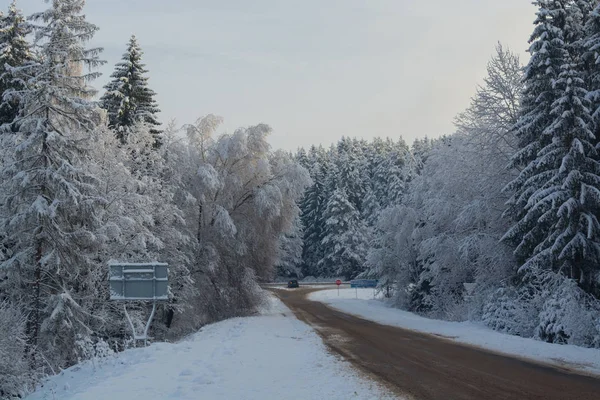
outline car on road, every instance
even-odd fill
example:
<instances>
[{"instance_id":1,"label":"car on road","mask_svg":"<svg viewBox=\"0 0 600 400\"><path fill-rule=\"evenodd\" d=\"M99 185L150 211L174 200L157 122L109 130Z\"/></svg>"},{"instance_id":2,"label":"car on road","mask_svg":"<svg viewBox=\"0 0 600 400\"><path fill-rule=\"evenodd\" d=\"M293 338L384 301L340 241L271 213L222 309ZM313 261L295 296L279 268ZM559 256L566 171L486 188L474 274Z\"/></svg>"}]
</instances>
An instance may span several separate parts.
<instances>
[{"instance_id":1,"label":"car on road","mask_svg":"<svg viewBox=\"0 0 600 400\"><path fill-rule=\"evenodd\" d=\"M297 280L289 280L287 286L289 288L298 288L299 286L299 284Z\"/></svg>"}]
</instances>

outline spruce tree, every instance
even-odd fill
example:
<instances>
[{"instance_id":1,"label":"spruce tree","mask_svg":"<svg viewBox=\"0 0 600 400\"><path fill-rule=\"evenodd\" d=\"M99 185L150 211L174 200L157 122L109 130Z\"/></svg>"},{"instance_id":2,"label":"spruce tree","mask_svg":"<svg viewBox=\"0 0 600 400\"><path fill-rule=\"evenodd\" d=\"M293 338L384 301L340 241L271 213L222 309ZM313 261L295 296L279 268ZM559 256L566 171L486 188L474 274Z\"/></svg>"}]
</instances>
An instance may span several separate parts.
<instances>
[{"instance_id":1,"label":"spruce tree","mask_svg":"<svg viewBox=\"0 0 600 400\"><path fill-rule=\"evenodd\" d=\"M378 216L382 208L373 190L369 187L363 199L362 206L361 216L363 220L370 227L374 226L378 218Z\"/></svg>"},{"instance_id":2,"label":"spruce tree","mask_svg":"<svg viewBox=\"0 0 600 400\"><path fill-rule=\"evenodd\" d=\"M395 151L387 154L385 160L380 166L379 175L384 177L385 186L387 189L380 200L383 207L389 207L395 205L399 205L404 194L405 190L405 181L403 167L403 158Z\"/></svg>"},{"instance_id":3,"label":"spruce tree","mask_svg":"<svg viewBox=\"0 0 600 400\"><path fill-rule=\"evenodd\" d=\"M162 142L160 137L161 131L157 128L161 125L156 116L160 111L155 99L156 93L148 87L147 71L142 61L143 53L135 36L131 36L126 52L122 55L122 61L117 64L112 75L113 80L104 87L106 91L101 100L101 106L108 111L109 126L116 131L117 136L123 144L127 142L127 137L135 124L142 122L148 124L155 139L155 147L159 147Z\"/></svg>"},{"instance_id":4,"label":"spruce tree","mask_svg":"<svg viewBox=\"0 0 600 400\"><path fill-rule=\"evenodd\" d=\"M350 139L342 138L337 146L337 153L334 153L336 157L335 161L338 173L337 182L346 189L348 198L356 209L360 210L362 206L362 199L365 193L361 176L360 166L361 164L360 156L357 148L357 144Z\"/></svg>"},{"instance_id":5,"label":"spruce tree","mask_svg":"<svg viewBox=\"0 0 600 400\"><path fill-rule=\"evenodd\" d=\"M96 178L86 170L89 164L88 150L93 143L98 115L95 104L89 100L96 92L86 84L99 75L95 72L83 73L83 67L94 68L101 64L98 55L102 49L85 49L85 43L92 39L98 28L87 22L82 14L84 0L54 0L48 10L32 16L32 20L43 23L35 28L35 47L41 55L39 60L11 70L25 84L21 91L10 89L5 96L20 103L20 111L15 120L19 130L13 135L1 135L2 145L11 162L3 165L0 171L1 195L0 229L6 233L5 241L10 243L11 253L0 265L9 276L1 284L12 288L8 293L22 303L27 315L26 334L34 365L39 365L38 353L45 352L53 368L62 368L78 360L76 344L80 334L89 337L93 324L98 321L90 312L99 300L98 292L103 274L96 259L97 250L102 246L102 237L96 234L99 223L95 208L103 201L95 190Z\"/></svg>"},{"instance_id":6,"label":"spruce tree","mask_svg":"<svg viewBox=\"0 0 600 400\"><path fill-rule=\"evenodd\" d=\"M324 250L324 257L319 263L319 268L324 271L338 275L342 275L345 279L352 279L364 271L368 240L365 236L365 227L360 217L359 213L349 200L344 188L337 188L328 201L324 215L325 223L324 236L322 243Z\"/></svg>"},{"instance_id":7,"label":"spruce tree","mask_svg":"<svg viewBox=\"0 0 600 400\"><path fill-rule=\"evenodd\" d=\"M595 129L594 133L596 137L595 143L600 142L600 4L598 4L590 13L586 21L585 28L585 35L581 41L582 43L583 59L586 81L588 88L588 98L591 103L591 112L595 125Z\"/></svg>"},{"instance_id":8,"label":"spruce tree","mask_svg":"<svg viewBox=\"0 0 600 400\"><path fill-rule=\"evenodd\" d=\"M25 37L31 32L30 24L27 23L21 11L16 7L16 0L9 6L8 13L4 16L0 16L0 127L4 124L11 124L10 129L13 130L17 128L12 123L17 115L19 108L19 104L18 99L14 96L9 99L3 99L5 93L12 90L15 91L22 89L23 85L14 78L11 67L19 67L24 65L32 60L32 56L29 44Z\"/></svg>"},{"instance_id":9,"label":"spruce tree","mask_svg":"<svg viewBox=\"0 0 600 400\"><path fill-rule=\"evenodd\" d=\"M509 207L506 214L517 221L524 217L528 200L536 189L529 181L535 173L536 160L538 152L552 142L552 137L541 133L552 123L551 109L554 102L561 96L554 84L558 79L562 67L567 61L569 56L563 31L567 20L567 11L563 0L539 0L534 2L539 8L535 22L535 28L530 40L531 45L529 49L531 57L524 71L524 90L522 95L519 119L515 127L515 133L519 142L519 149L511 159L511 166L521 170L520 174L504 189L513 195L508 202ZM521 244L517 247L516 254L523 262L531 256L535 247L543 238L543 234L535 230L525 229L521 231L515 226L504 238L516 244Z\"/></svg>"},{"instance_id":10,"label":"spruce tree","mask_svg":"<svg viewBox=\"0 0 600 400\"><path fill-rule=\"evenodd\" d=\"M524 272L552 269L556 272L560 271L569 277L575 279L587 291L593 290L598 284L594 278L600 270L600 224L598 220L600 213L600 167L597 150L593 144L592 119L589 112L589 102L586 98L587 93L577 65L566 63L563 68L556 85L562 96L554 102L551 116L555 119L542 133L552 139L541 151L531 167L531 177L527 183L534 191L527 201L526 214L509 232L525 232L519 247L533 248L532 255L520 269ZM543 238L538 242L531 239Z\"/></svg>"},{"instance_id":11,"label":"spruce tree","mask_svg":"<svg viewBox=\"0 0 600 400\"><path fill-rule=\"evenodd\" d=\"M319 162L315 160L313 165L309 172L313 181L313 185L306 190L301 206L302 211L301 218L304 227L303 236L304 240L303 255L303 274L306 276L313 276L317 275L317 263L322 257L322 249L321 244L324 226L323 215L326 204L326 200L324 197L324 178L323 171Z\"/></svg>"}]
</instances>

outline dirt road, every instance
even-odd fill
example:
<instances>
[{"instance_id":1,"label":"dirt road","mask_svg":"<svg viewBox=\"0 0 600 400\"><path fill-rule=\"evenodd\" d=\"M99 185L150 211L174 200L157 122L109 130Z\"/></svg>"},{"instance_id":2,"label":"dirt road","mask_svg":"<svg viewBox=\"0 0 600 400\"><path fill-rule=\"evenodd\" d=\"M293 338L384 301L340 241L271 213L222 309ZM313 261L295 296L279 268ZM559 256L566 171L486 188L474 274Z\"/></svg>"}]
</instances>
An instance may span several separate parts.
<instances>
[{"instance_id":1,"label":"dirt road","mask_svg":"<svg viewBox=\"0 0 600 400\"><path fill-rule=\"evenodd\" d=\"M360 368L376 377L393 390L418 400L438 399L443 400L533 399L546 400L600 400L600 379L576 374L569 371L504 356L463 345L438 337L378 324L334 310L321 303L306 300L306 294L313 290L300 289L296 291L273 291L294 312L297 317L313 326L331 348L342 355Z\"/></svg>"}]
</instances>

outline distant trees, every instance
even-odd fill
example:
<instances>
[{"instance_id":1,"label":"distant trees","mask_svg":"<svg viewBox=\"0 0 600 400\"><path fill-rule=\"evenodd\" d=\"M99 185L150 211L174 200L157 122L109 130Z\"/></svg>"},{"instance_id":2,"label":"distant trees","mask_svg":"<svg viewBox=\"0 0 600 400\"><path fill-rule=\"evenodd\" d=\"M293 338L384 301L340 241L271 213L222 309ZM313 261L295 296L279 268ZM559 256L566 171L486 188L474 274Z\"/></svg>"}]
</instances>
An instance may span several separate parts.
<instances>
[{"instance_id":1,"label":"distant trees","mask_svg":"<svg viewBox=\"0 0 600 400\"><path fill-rule=\"evenodd\" d=\"M371 143L354 139L343 138L328 150L321 147L312 147L307 151L301 148L295 157L299 162L305 164L311 176L312 184L305 193L300 205L302 222L304 229L304 243L302 261L302 275L307 276L319 276L324 277L343 276L349 279L368 272L365 262L373 225L382 209L399 203L404 193L409 176L408 160L410 156L408 148L402 140L396 141L376 139Z\"/></svg>"}]
</instances>

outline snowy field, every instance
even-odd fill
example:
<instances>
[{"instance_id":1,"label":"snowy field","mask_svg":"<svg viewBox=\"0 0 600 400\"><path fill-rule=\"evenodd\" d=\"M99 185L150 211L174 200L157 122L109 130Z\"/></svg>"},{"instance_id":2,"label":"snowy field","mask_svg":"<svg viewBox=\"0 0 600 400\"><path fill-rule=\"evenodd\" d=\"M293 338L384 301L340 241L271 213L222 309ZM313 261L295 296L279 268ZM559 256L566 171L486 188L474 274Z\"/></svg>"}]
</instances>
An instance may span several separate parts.
<instances>
[{"instance_id":1,"label":"snowy field","mask_svg":"<svg viewBox=\"0 0 600 400\"><path fill-rule=\"evenodd\" d=\"M27 400L51 399L70 400L110 400L226 399L394 399L385 390L361 376L337 356L329 354L321 340L310 327L296 319L293 315L279 300L272 298L271 307L259 316L232 319L204 327L200 332L176 344L158 343L146 348L128 350L111 358L74 366L49 379L41 389L29 396Z\"/></svg>"},{"instance_id":2,"label":"snowy field","mask_svg":"<svg viewBox=\"0 0 600 400\"><path fill-rule=\"evenodd\" d=\"M511 355L528 358L596 374L600 374L600 350L584 348L570 345L557 345L511 335L499 333L479 324L468 322L454 322L430 319L388 306L375 298L375 293L373 289L340 289L339 294L337 290L325 290L312 293L308 296L312 300L319 301L327 304L338 310L379 323L437 335L460 342Z\"/></svg>"}]
</instances>

